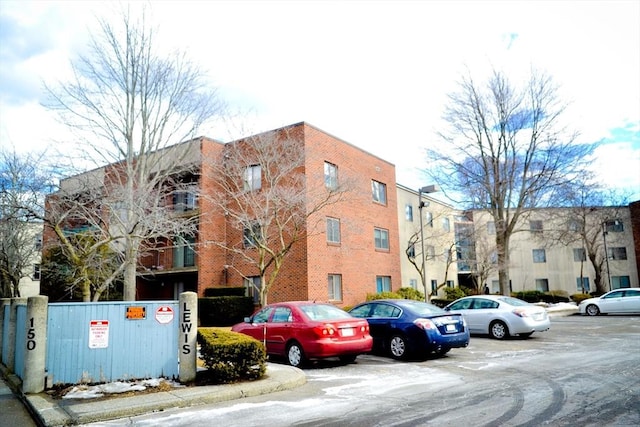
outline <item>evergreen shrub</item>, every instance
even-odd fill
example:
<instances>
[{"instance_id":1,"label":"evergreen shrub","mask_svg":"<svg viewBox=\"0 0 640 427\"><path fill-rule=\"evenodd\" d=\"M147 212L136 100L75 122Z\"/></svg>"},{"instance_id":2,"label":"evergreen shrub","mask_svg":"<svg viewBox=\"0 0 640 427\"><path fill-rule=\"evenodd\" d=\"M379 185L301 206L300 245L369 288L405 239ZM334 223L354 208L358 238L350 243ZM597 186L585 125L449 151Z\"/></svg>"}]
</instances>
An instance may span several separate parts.
<instances>
[{"instance_id":1,"label":"evergreen shrub","mask_svg":"<svg viewBox=\"0 0 640 427\"><path fill-rule=\"evenodd\" d=\"M246 335L218 328L202 328L198 328L198 341L200 345L200 356L207 370L207 380L212 383L217 384L231 383L243 380L255 380L260 378L265 374L267 357L263 344L253 338Z\"/></svg>"}]
</instances>

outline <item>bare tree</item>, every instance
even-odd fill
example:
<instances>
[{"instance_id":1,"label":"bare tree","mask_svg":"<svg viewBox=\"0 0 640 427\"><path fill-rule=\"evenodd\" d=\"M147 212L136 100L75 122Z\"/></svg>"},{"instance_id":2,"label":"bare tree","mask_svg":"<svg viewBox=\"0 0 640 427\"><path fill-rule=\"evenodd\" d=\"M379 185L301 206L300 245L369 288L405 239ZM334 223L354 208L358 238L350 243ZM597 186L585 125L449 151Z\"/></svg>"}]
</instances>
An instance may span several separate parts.
<instances>
[{"instance_id":1,"label":"bare tree","mask_svg":"<svg viewBox=\"0 0 640 427\"><path fill-rule=\"evenodd\" d=\"M2 148L0 152L0 270L1 292L2 297L16 297L20 296L19 284L20 280L33 274L33 264L38 262L41 250L42 224L40 220L43 209L44 194L49 190L50 180L39 166L43 164L44 153L30 153L22 155Z\"/></svg>"},{"instance_id":2,"label":"bare tree","mask_svg":"<svg viewBox=\"0 0 640 427\"><path fill-rule=\"evenodd\" d=\"M509 242L518 222L529 209L555 203L559 186L579 175L593 147L575 143L575 136L562 126L561 119L565 106L558 100L556 87L548 76L533 71L525 86L521 89L509 81L505 74L495 71L484 85L479 85L468 75L461 80L458 90L451 94L443 117L449 128L439 133L447 145L427 151L435 167L427 172L450 197L458 197L465 207L486 210L495 221L498 274L501 292L506 295L509 290Z\"/></svg>"},{"instance_id":3,"label":"bare tree","mask_svg":"<svg viewBox=\"0 0 640 427\"><path fill-rule=\"evenodd\" d=\"M122 272L124 280L124 300L135 300L137 263L147 241L162 237L170 239L195 233L196 221L179 218L172 213L168 201L176 192L186 191L197 169L199 141L195 140L179 145L174 144L192 138L201 125L222 112L222 106L216 92L209 88L203 72L195 66L180 52L164 54L156 42L155 31L146 26L144 13L138 21L128 12L124 12L119 26L99 19L99 30L92 38L88 52L72 63L73 79L48 90L51 99L48 106L60 112L61 121L71 129L80 144L80 151L87 154L82 161L95 163L100 169L74 177L55 199L56 206L48 212L48 222L61 228L55 232L71 254L72 242L64 243L65 231L69 220L92 228L94 245L89 248L96 253L105 243L120 254L121 263L113 273Z\"/></svg>"},{"instance_id":4,"label":"bare tree","mask_svg":"<svg viewBox=\"0 0 640 427\"><path fill-rule=\"evenodd\" d=\"M433 225L443 219L448 218L447 212L429 212L429 219L422 225L426 229L421 233L419 226L411 235L405 249L405 253L409 261L414 267L420 276L424 285L425 299L428 303L430 297L436 296L439 290L447 285L450 268L456 260L455 256L457 243L448 230L442 229L435 229ZM425 274L435 268L442 268L443 274L443 280L436 287L436 289L429 290ZM421 238L424 238L426 246L424 256L422 252ZM425 263L421 262L424 257ZM428 202L425 206L429 206Z\"/></svg>"},{"instance_id":5,"label":"bare tree","mask_svg":"<svg viewBox=\"0 0 640 427\"><path fill-rule=\"evenodd\" d=\"M580 257L581 267L580 281L583 293L586 293L584 268L587 261L594 270L595 293L602 294L608 291L611 284L604 280L605 275L609 274L607 262L608 257L606 243L607 235L618 226L623 226L620 221L623 216L622 212L626 203L626 197L612 191L599 189L592 184L587 184L583 181L577 181L564 191L566 208L560 209L555 222L555 227L545 232L544 239L551 245L573 246L577 253L573 257Z\"/></svg>"},{"instance_id":6,"label":"bare tree","mask_svg":"<svg viewBox=\"0 0 640 427\"><path fill-rule=\"evenodd\" d=\"M302 133L293 127L261 134L226 144L219 158L209 159L205 168L214 177L218 187L207 196L215 210L224 213L229 231L211 243L223 248L234 261L229 266L246 279L239 266L248 267L247 271L255 271L260 278L259 290L260 304L266 305L269 291L276 281L284 262L294 246L314 233L325 232L320 226L326 224L317 219L317 214L325 207L343 200L349 190L348 177L341 177L340 183L322 178L308 179L305 169L305 147Z\"/></svg>"}]
</instances>

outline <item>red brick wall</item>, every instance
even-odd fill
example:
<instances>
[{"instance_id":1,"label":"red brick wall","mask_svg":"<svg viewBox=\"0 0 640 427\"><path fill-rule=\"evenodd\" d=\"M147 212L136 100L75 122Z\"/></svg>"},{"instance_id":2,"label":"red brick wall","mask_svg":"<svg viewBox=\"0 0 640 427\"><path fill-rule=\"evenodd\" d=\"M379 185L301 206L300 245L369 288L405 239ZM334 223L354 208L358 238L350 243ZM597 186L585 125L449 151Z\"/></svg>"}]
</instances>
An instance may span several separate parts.
<instances>
[{"instance_id":1,"label":"red brick wall","mask_svg":"<svg viewBox=\"0 0 640 427\"><path fill-rule=\"evenodd\" d=\"M339 185L346 185L351 189L343 202L331 205L310 220L310 226L317 226L308 241L309 283L309 299L326 300L328 296L327 274L342 274L343 300L341 306L352 305L365 299L367 293L376 293L376 276L390 276L393 290L401 286L395 182L395 166L313 127L305 124L305 138L307 150L307 177L311 191L314 186L323 185L324 161L337 165ZM340 219L341 244L337 245L327 244L325 232L327 216ZM390 247L388 252L376 251L374 244L374 226L388 230ZM387 205L382 205L373 201L371 185L372 179L387 185Z\"/></svg>"},{"instance_id":2,"label":"red brick wall","mask_svg":"<svg viewBox=\"0 0 640 427\"><path fill-rule=\"evenodd\" d=\"M395 182L395 169L393 165L305 123L300 123L286 128L288 132L299 132L304 139L306 156L305 169L309 206L314 206L313 195L324 190L324 161L337 165L340 183L348 186L350 191L342 202L325 207L323 211L309 218L307 226L309 237L295 244L286 259L276 281L268 296L269 302L292 300L328 300L327 274L342 274L343 300L335 303L341 306L352 305L365 299L367 293L376 293L376 275L389 276L394 290L401 286ZM239 231L223 226L221 215L210 214L206 203L201 203L201 210L206 214L200 226L199 289L200 294L220 277L223 265L217 258L225 255L203 245L207 238L226 230L228 242L240 242L242 237ZM341 223L341 245L331 245L326 242L326 216L339 218ZM376 251L374 247L374 226L389 230L389 251ZM387 185L387 205L382 205L372 201L371 179ZM255 267L243 263L236 255L235 259L227 258L226 263L233 266L249 277L258 274ZM243 286L242 275L229 268L226 284L230 286ZM203 179L202 187L205 192L216 187L212 178Z\"/></svg>"},{"instance_id":3,"label":"red brick wall","mask_svg":"<svg viewBox=\"0 0 640 427\"><path fill-rule=\"evenodd\" d=\"M220 211L205 197L200 197L198 204L200 211L200 221L197 245L198 289L198 295L203 297L205 288L223 286L228 284L224 267L228 262L225 251L218 246L210 243L214 241L222 241L226 235L224 213ZM210 162L222 154L223 144L207 138L201 138L202 167L200 180L201 192L205 194L210 194L216 191L216 178L211 171Z\"/></svg>"}]
</instances>

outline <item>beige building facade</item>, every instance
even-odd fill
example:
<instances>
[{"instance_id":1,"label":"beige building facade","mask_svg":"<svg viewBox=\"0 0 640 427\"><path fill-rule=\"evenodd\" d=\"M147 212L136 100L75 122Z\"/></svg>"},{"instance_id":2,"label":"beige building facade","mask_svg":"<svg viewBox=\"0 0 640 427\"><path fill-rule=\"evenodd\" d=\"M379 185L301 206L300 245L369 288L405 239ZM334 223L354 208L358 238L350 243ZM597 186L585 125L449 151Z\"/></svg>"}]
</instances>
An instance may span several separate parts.
<instances>
[{"instance_id":1,"label":"beige building facade","mask_svg":"<svg viewBox=\"0 0 640 427\"><path fill-rule=\"evenodd\" d=\"M596 292L596 273L591 257L600 265L600 280L605 291L618 288L640 286L634 241L631 209L627 206L614 207L592 207L581 209L557 208L535 209L524 215L510 241L510 256L509 271L511 292L528 291L561 291L567 294ZM425 256L424 266L426 287L431 297L443 298L445 287L463 286L483 293L485 284L490 293L500 293L495 242L495 226L490 215L483 210L461 211L420 191L396 184L402 285L424 292L422 280L422 243ZM420 210L420 200L425 203ZM420 219L422 213L422 234Z\"/></svg>"},{"instance_id":2,"label":"beige building facade","mask_svg":"<svg viewBox=\"0 0 640 427\"><path fill-rule=\"evenodd\" d=\"M639 286L630 210L626 207L592 207L582 211L563 208L535 209L522 218L510 242L510 253L509 274L511 291L516 292L528 290L549 291L563 291L570 295L577 293L595 291L596 272L589 258L590 252L601 266L602 281L605 290ZM495 227L488 213L481 211L472 211L477 257L495 261ZM497 265L489 272L486 282L492 293L499 292Z\"/></svg>"},{"instance_id":3,"label":"beige building facade","mask_svg":"<svg viewBox=\"0 0 640 427\"><path fill-rule=\"evenodd\" d=\"M444 287L458 287L458 270L456 260L456 252L454 224L458 212L453 207L434 198L427 193L421 193L397 183L397 199L401 274L403 287L410 287L425 292L421 274L422 268L422 253L426 254L424 262L425 282L428 293L432 297L445 297ZM420 218L421 214L423 229L420 233ZM424 253L421 247L424 242ZM419 207L422 200L423 206Z\"/></svg>"}]
</instances>

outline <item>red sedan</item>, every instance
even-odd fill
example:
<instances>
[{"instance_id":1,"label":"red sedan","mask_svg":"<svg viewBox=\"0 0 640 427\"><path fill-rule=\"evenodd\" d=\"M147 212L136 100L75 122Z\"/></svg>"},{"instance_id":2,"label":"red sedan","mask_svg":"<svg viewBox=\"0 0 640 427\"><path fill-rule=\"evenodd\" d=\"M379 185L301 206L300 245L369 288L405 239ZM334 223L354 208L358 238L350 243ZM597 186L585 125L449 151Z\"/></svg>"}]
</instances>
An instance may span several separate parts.
<instances>
[{"instance_id":1,"label":"red sedan","mask_svg":"<svg viewBox=\"0 0 640 427\"><path fill-rule=\"evenodd\" d=\"M364 319L355 318L348 313L330 304L300 301L269 304L243 322L233 326L232 331L243 333L263 342L268 354L286 357L289 364L299 368L306 360L333 357L337 357L345 363L352 363L359 354L368 353L372 348L372 339L370 335L368 322Z\"/></svg>"}]
</instances>

